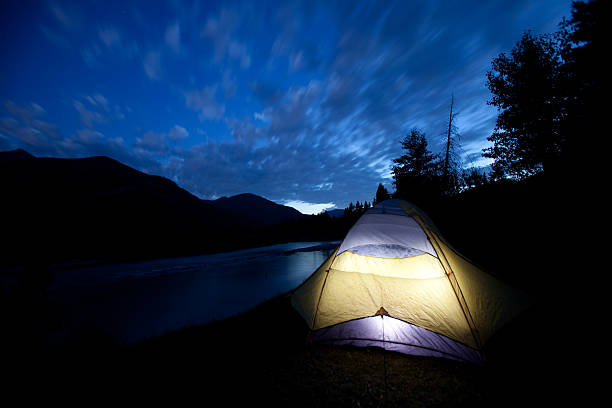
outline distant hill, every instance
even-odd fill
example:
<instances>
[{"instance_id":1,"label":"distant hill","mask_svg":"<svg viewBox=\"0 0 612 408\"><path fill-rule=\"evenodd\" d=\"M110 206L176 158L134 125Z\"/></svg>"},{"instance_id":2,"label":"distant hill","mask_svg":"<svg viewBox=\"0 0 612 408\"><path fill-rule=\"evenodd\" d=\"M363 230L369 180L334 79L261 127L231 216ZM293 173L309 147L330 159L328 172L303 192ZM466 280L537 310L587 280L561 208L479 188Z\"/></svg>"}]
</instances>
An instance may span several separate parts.
<instances>
[{"instance_id":1,"label":"distant hill","mask_svg":"<svg viewBox=\"0 0 612 408\"><path fill-rule=\"evenodd\" d=\"M250 224L256 226L267 226L304 218L304 214L291 207L281 205L251 193L245 193L229 197L224 197L214 200L206 200L206 202L217 208L233 215L238 222Z\"/></svg>"},{"instance_id":2,"label":"distant hill","mask_svg":"<svg viewBox=\"0 0 612 408\"><path fill-rule=\"evenodd\" d=\"M280 237L254 232L253 226L269 225L304 216L296 210L251 194L246 194L210 201L202 200L165 178L146 174L107 157L102 156L76 159L37 158L22 149L8 152L0 152L0 213L3 219L3 258L0 265L67 262L82 259L116 260L198 254L266 244Z\"/></svg>"},{"instance_id":3,"label":"distant hill","mask_svg":"<svg viewBox=\"0 0 612 408\"><path fill-rule=\"evenodd\" d=\"M327 211L328 215L333 218L337 218L344 217L344 209L335 209Z\"/></svg>"},{"instance_id":4,"label":"distant hill","mask_svg":"<svg viewBox=\"0 0 612 408\"><path fill-rule=\"evenodd\" d=\"M0 152L0 163L3 163L15 160L32 159L36 157L26 151L22 149L16 149L16 150Z\"/></svg>"},{"instance_id":5,"label":"distant hill","mask_svg":"<svg viewBox=\"0 0 612 408\"><path fill-rule=\"evenodd\" d=\"M119 259L171 255L175 253L192 253L205 252L210 249L223 249L226 241L219 233L225 234L238 227L229 215L189 193L164 177L148 175L107 157L93 157L78 159L36 158L22 151L2 153L0 164L1 215L5 218L3 235L7 238L6 253L13 263L58 262L80 259ZM208 237L215 232L216 239Z\"/></svg>"}]
</instances>

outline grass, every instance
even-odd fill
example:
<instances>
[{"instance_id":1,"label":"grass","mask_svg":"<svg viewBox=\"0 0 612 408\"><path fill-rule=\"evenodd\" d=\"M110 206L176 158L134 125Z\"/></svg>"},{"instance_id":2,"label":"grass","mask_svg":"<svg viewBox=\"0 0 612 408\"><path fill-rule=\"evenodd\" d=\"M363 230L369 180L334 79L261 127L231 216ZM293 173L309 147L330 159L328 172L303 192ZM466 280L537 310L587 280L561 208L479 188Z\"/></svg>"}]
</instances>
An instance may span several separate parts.
<instances>
[{"instance_id":1,"label":"grass","mask_svg":"<svg viewBox=\"0 0 612 408\"><path fill-rule=\"evenodd\" d=\"M544 310L532 310L518 318L489 342L486 352L489 359L483 367L444 359L409 356L374 348L339 347L307 344L308 327L290 305L287 295L267 301L243 314L221 321L166 334L135 345L121 346L102 341L49 349L27 347L28 354L11 353L10 381L4 383L6 389L24 397L43 395L47 398L81 403L102 402L170 403L210 406L349 407L436 407L547 406L566 398L561 382L550 384L550 380L576 374L568 356L556 354L562 346L542 350L547 331L556 323L543 324Z\"/></svg>"},{"instance_id":2,"label":"grass","mask_svg":"<svg viewBox=\"0 0 612 408\"><path fill-rule=\"evenodd\" d=\"M267 302L244 314L227 320L200 327L191 328L149 340L133 348L129 354L138 361L147 361L156 356L164 356L162 372L175 372L184 368L205 367L205 372L215 372L206 382L206 389L211 390L217 397L224 396L237 405L257 403L274 406L320 407L324 406L347 407L408 406L458 406L483 399L482 389L483 373L480 367L448 360L407 356L374 348L338 347L307 344L308 327L291 307L287 295ZM239 384L240 390L234 388Z\"/></svg>"}]
</instances>

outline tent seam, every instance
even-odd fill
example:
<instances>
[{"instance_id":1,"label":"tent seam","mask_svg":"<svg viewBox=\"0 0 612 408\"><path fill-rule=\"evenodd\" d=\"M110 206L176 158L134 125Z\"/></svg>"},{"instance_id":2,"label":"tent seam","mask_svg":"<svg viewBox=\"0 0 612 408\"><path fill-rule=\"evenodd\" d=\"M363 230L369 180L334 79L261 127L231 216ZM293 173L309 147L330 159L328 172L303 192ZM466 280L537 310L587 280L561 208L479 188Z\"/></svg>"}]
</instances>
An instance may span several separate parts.
<instances>
[{"instance_id":1,"label":"tent seam","mask_svg":"<svg viewBox=\"0 0 612 408\"><path fill-rule=\"evenodd\" d=\"M448 340L459 344L463 346L468 347L473 350L477 351L479 350L470 345L460 340L456 339L438 331L431 329L410 321L393 316L389 314L388 316L393 319L395 319L402 322L422 329L443 337ZM345 323L376 317L378 315L368 315L347 320L337 323L315 329L313 331L317 331L331 328Z\"/></svg>"},{"instance_id":2,"label":"tent seam","mask_svg":"<svg viewBox=\"0 0 612 408\"><path fill-rule=\"evenodd\" d=\"M469 327L478 349L482 348L482 342L480 341L479 334L476 324L472 316L458 281L451 266L443 252L442 249L429 230L423 223L422 227L431 244L438 256L437 258L441 265L444 271L446 271L442 259L435 248L433 240L440 250L444 259L448 265L450 272L446 273L449 283L455 295ZM459 294L455 289L450 277L451 273L455 280ZM462 304L461 298L464 299ZM465 310L463 304L463 302L465 305ZM459 296L460 293L461 299Z\"/></svg>"},{"instance_id":3,"label":"tent seam","mask_svg":"<svg viewBox=\"0 0 612 408\"><path fill-rule=\"evenodd\" d=\"M329 268L329 270L333 269L335 271L346 273L353 273L365 275L379 276L387 278L393 278L411 280L426 280L443 279L447 276L430 277L426 278L415 278L405 277L390 275L383 275L376 273L369 272L351 271L335 268Z\"/></svg>"},{"instance_id":4,"label":"tent seam","mask_svg":"<svg viewBox=\"0 0 612 408\"><path fill-rule=\"evenodd\" d=\"M340 341L350 341L354 340L371 341L376 342L397 344L410 346L424 349L438 353L455 357L461 360L466 362L470 362L470 361L456 354L451 353L439 350L431 347L423 346L415 344L389 340L371 339L367 338L351 337L345 337L343 338L317 339L312 341L319 343L331 342ZM460 344L468 348L477 353L478 353L478 350L471 347L460 342Z\"/></svg>"}]
</instances>

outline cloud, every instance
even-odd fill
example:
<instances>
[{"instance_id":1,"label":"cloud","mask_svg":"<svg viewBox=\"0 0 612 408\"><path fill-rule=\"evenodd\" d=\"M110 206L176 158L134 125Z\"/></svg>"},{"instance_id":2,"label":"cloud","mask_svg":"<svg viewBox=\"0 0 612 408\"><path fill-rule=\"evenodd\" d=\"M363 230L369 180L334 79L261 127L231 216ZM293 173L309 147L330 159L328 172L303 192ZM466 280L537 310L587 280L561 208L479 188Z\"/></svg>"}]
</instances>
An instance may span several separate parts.
<instances>
[{"instance_id":1,"label":"cloud","mask_svg":"<svg viewBox=\"0 0 612 408\"><path fill-rule=\"evenodd\" d=\"M110 110L108 100L102 95L98 93L93 94L85 96L85 100L91 104L91 105L96 107L100 107L107 112L111 111Z\"/></svg>"},{"instance_id":2,"label":"cloud","mask_svg":"<svg viewBox=\"0 0 612 408\"><path fill-rule=\"evenodd\" d=\"M281 25L281 29L274 42L271 49L271 58L273 59L279 56L288 54L292 50L295 41L300 29L302 28L302 14L293 10L294 4L285 4L279 8L275 14L275 19Z\"/></svg>"},{"instance_id":3,"label":"cloud","mask_svg":"<svg viewBox=\"0 0 612 408\"><path fill-rule=\"evenodd\" d=\"M168 135L151 132L146 132L131 143L119 136L111 137L92 127L78 129L71 135L62 134L57 126L43 119L47 115L46 111L41 105L34 103L19 105L7 100L0 105L0 148L5 149L22 148L37 156L44 157L83 157L104 155L141 170L156 174L164 174L164 166L161 160L163 155L169 155L172 151L172 143L168 139ZM181 127L174 126L174 132L182 132ZM82 103L77 101L76 106Z\"/></svg>"},{"instance_id":4,"label":"cloud","mask_svg":"<svg viewBox=\"0 0 612 408\"><path fill-rule=\"evenodd\" d=\"M121 37L119 32L116 27L108 26L110 27L98 28L98 37L104 44L108 48L112 48L121 45Z\"/></svg>"},{"instance_id":5,"label":"cloud","mask_svg":"<svg viewBox=\"0 0 612 408\"><path fill-rule=\"evenodd\" d=\"M90 68L94 68L100 65L98 59L102 54L102 50L97 44L93 44L92 46L81 49L81 55L86 65Z\"/></svg>"},{"instance_id":6,"label":"cloud","mask_svg":"<svg viewBox=\"0 0 612 408\"><path fill-rule=\"evenodd\" d=\"M224 97L226 100L234 96L237 90L237 86L235 78L233 78L231 72L228 70L226 70L223 75L222 81L220 86L224 91Z\"/></svg>"},{"instance_id":7,"label":"cloud","mask_svg":"<svg viewBox=\"0 0 612 408\"><path fill-rule=\"evenodd\" d=\"M308 114L316 109L316 102L321 94L321 86L319 82L314 80L304 87L291 87L283 98L281 102L265 112L266 116L270 117L270 130L280 135L291 134L307 127L315 125L312 116Z\"/></svg>"},{"instance_id":8,"label":"cloud","mask_svg":"<svg viewBox=\"0 0 612 408\"><path fill-rule=\"evenodd\" d=\"M171 140L176 141L183 140L189 137L189 132L183 127L178 125L174 125L170 130L168 134Z\"/></svg>"},{"instance_id":9,"label":"cloud","mask_svg":"<svg viewBox=\"0 0 612 408\"><path fill-rule=\"evenodd\" d=\"M246 45L236 42L238 41L230 41L228 49L228 56L233 59L236 59L240 61L240 67L244 69L248 68L251 63L251 58L247 51Z\"/></svg>"},{"instance_id":10,"label":"cloud","mask_svg":"<svg viewBox=\"0 0 612 408\"><path fill-rule=\"evenodd\" d=\"M87 128L77 130L76 135L64 138L62 142L58 147L60 157L73 157L78 156L82 157L95 156L107 156L126 164L140 168L144 167L151 164L150 160L139 160L132 152L127 142L121 137L109 137L96 130Z\"/></svg>"},{"instance_id":11,"label":"cloud","mask_svg":"<svg viewBox=\"0 0 612 408\"><path fill-rule=\"evenodd\" d=\"M116 120L122 120L126 118L122 108L118 105L112 105L111 103L106 97L99 93L94 93L89 95L81 95L81 99L75 99L73 102L73 106L79 115L82 124L88 128L92 129L98 125L110 123Z\"/></svg>"},{"instance_id":12,"label":"cloud","mask_svg":"<svg viewBox=\"0 0 612 408\"><path fill-rule=\"evenodd\" d=\"M214 52L213 61L216 63L220 63L227 57L232 60L238 61L242 69L248 68L251 64L251 58L245 44L233 38L234 31L238 28L240 21L240 16L236 12L226 9L222 9L218 16L209 18L201 32L201 37L209 39L212 43Z\"/></svg>"},{"instance_id":13,"label":"cloud","mask_svg":"<svg viewBox=\"0 0 612 408\"><path fill-rule=\"evenodd\" d=\"M34 102L21 106L16 104L9 100L5 100L3 103L4 108L11 114L14 115L26 123L31 121L35 117L45 114L46 110L38 104Z\"/></svg>"},{"instance_id":14,"label":"cloud","mask_svg":"<svg viewBox=\"0 0 612 408\"><path fill-rule=\"evenodd\" d=\"M265 113L266 112L255 112L253 115L254 119L264 122L269 122L269 120Z\"/></svg>"},{"instance_id":15,"label":"cloud","mask_svg":"<svg viewBox=\"0 0 612 408\"><path fill-rule=\"evenodd\" d=\"M95 124L100 124L108 121L108 117L102 113L86 108L82 102L75 100L73 105L79 114L81 121L85 126L89 128L93 128Z\"/></svg>"},{"instance_id":16,"label":"cloud","mask_svg":"<svg viewBox=\"0 0 612 408\"><path fill-rule=\"evenodd\" d=\"M67 10L56 3L52 2L50 5L50 10L55 19L63 28L67 30L71 30L80 27L79 19L74 10Z\"/></svg>"},{"instance_id":17,"label":"cloud","mask_svg":"<svg viewBox=\"0 0 612 408\"><path fill-rule=\"evenodd\" d=\"M23 123L11 118L4 118L0 120L0 132L12 137L17 141L29 146L35 147L43 145L50 145L52 141L56 141L59 139L55 131L55 127L51 124L43 121L34 121L30 123Z\"/></svg>"},{"instance_id":18,"label":"cloud","mask_svg":"<svg viewBox=\"0 0 612 408\"><path fill-rule=\"evenodd\" d=\"M121 137L110 138L106 137L100 132L91 128L80 129L70 136L63 135L55 125L40 118L47 114L43 107L35 103L23 105L18 105L10 101L5 101L3 107L10 116L0 119L0 134L4 134L9 137L3 137L4 141L13 148L21 147L38 156L67 157L101 155L105 155L127 163L136 163L125 141Z\"/></svg>"},{"instance_id":19,"label":"cloud","mask_svg":"<svg viewBox=\"0 0 612 408\"><path fill-rule=\"evenodd\" d=\"M209 120L218 120L222 118L225 112L225 105L217 100L216 96L217 90L216 84L211 86L208 86L200 90L193 90L185 92L185 102L188 109L199 112L199 117L200 121Z\"/></svg>"},{"instance_id":20,"label":"cloud","mask_svg":"<svg viewBox=\"0 0 612 408\"><path fill-rule=\"evenodd\" d=\"M52 43L60 48L69 49L71 48L71 44L68 37L46 26L42 25L41 24L40 28L46 38Z\"/></svg>"},{"instance_id":21,"label":"cloud","mask_svg":"<svg viewBox=\"0 0 612 408\"><path fill-rule=\"evenodd\" d=\"M325 210L330 209L335 207L335 203L310 203L302 201L296 200L290 200L292 201L287 201L282 204L294 208L304 214L318 214Z\"/></svg>"},{"instance_id":22,"label":"cloud","mask_svg":"<svg viewBox=\"0 0 612 408\"><path fill-rule=\"evenodd\" d=\"M301 51L293 51L290 55L289 64L292 71L298 70L304 67L305 64L304 59L304 53Z\"/></svg>"},{"instance_id":23,"label":"cloud","mask_svg":"<svg viewBox=\"0 0 612 408\"><path fill-rule=\"evenodd\" d=\"M220 12L219 16L215 18L213 17L209 18L201 32L201 36L209 39L212 41L214 50L214 59L216 62L220 62L226 54L228 46L231 40L231 34L238 24L238 16L235 12L225 9Z\"/></svg>"},{"instance_id":24,"label":"cloud","mask_svg":"<svg viewBox=\"0 0 612 408\"><path fill-rule=\"evenodd\" d=\"M250 86L253 93L263 104L268 105L273 105L279 102L282 97L283 97L284 93L280 86L271 82L258 81L256 82L252 82Z\"/></svg>"},{"instance_id":25,"label":"cloud","mask_svg":"<svg viewBox=\"0 0 612 408\"><path fill-rule=\"evenodd\" d=\"M212 142L192 147L182 153L183 162L176 174L176 179L179 184L203 198L249 192L262 195L278 202L301 201L308 203L321 203L320 198L324 195L327 199L324 203L343 202L349 198L363 200L362 191L372 191L372 196L380 180L379 175L368 169L369 160L340 155L338 161L330 162L326 147L315 147L307 140L300 144L269 143L260 145L246 142L251 137L243 133L253 131L253 128L234 128L234 143L218 143Z\"/></svg>"},{"instance_id":26,"label":"cloud","mask_svg":"<svg viewBox=\"0 0 612 408\"><path fill-rule=\"evenodd\" d=\"M181 49L180 38L180 26L178 22L177 22L167 27L166 31L164 36L165 44L170 47L170 49L176 53L180 53Z\"/></svg>"},{"instance_id":27,"label":"cloud","mask_svg":"<svg viewBox=\"0 0 612 408\"><path fill-rule=\"evenodd\" d=\"M136 138L135 147L137 148L162 154L167 151L167 147L166 134L156 132L152 131L148 131Z\"/></svg>"},{"instance_id":28,"label":"cloud","mask_svg":"<svg viewBox=\"0 0 612 408\"><path fill-rule=\"evenodd\" d=\"M76 140L85 145L97 144L102 142L105 138L104 134L98 131L91 129L78 129L77 132L77 136Z\"/></svg>"},{"instance_id":29,"label":"cloud","mask_svg":"<svg viewBox=\"0 0 612 408\"><path fill-rule=\"evenodd\" d=\"M25 105L18 105L11 101L7 100L2 103L5 112L10 116L0 117L0 134L4 134L3 139L3 143L12 147L21 146L35 150L38 150L38 146L47 146L53 148L59 142L61 142L61 136L57 130L56 126L42 119L46 114L45 108L36 103L32 102Z\"/></svg>"},{"instance_id":30,"label":"cloud","mask_svg":"<svg viewBox=\"0 0 612 408\"><path fill-rule=\"evenodd\" d=\"M175 125L167 132L159 132L151 130L145 132L136 137L133 147L134 154L141 159L146 157L149 162L148 166L150 167L151 163L158 162L157 171L162 168L162 163L167 163L172 160L179 160L182 153L182 149L177 147L177 143L189 138L189 132L183 127L179 125ZM165 174L170 178L172 174Z\"/></svg>"},{"instance_id":31,"label":"cloud","mask_svg":"<svg viewBox=\"0 0 612 408\"><path fill-rule=\"evenodd\" d=\"M94 41L81 49L81 55L86 65L90 68L98 68L110 64L123 63L127 60L133 59L139 55L140 49L137 42L129 39L124 39L119 29L113 25L108 25L97 28Z\"/></svg>"},{"instance_id":32,"label":"cloud","mask_svg":"<svg viewBox=\"0 0 612 408\"><path fill-rule=\"evenodd\" d=\"M356 144L353 150L345 148L353 130L338 129L338 133L319 124L320 99L325 96L323 84L315 80L302 87L290 87L274 104L267 107L261 117L269 118L270 124L262 127L254 124L255 119L228 119L226 123L232 135L232 142L211 142L191 147L182 152L183 163L175 169L175 178L178 183L203 198L235 194L247 191L263 195L277 201L301 201L307 203L321 203L320 199L323 195L328 199L322 203L341 202L364 198L359 191L374 191L380 180L380 169L386 166L385 160L376 163L375 168L371 167L373 151L379 157L390 159L389 143L377 133Z\"/></svg>"},{"instance_id":33,"label":"cloud","mask_svg":"<svg viewBox=\"0 0 612 408\"><path fill-rule=\"evenodd\" d=\"M162 68L161 65L161 53L158 51L149 51L145 56L143 62L143 67L146 74L150 79L155 80L159 80L161 77Z\"/></svg>"}]
</instances>

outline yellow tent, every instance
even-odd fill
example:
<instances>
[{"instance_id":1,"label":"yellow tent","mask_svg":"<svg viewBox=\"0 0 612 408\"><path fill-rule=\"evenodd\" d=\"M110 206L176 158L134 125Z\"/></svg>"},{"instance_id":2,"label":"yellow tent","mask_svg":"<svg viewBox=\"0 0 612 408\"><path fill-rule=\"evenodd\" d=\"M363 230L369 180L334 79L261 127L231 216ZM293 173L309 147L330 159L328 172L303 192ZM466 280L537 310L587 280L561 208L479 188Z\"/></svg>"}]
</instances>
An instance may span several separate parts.
<instances>
[{"instance_id":1,"label":"yellow tent","mask_svg":"<svg viewBox=\"0 0 612 408\"><path fill-rule=\"evenodd\" d=\"M481 270L454 250L441 236L431 221L419 210L408 202L392 199L378 204L367 211L356 223L336 250L292 295L292 304L313 330L313 340L330 344L347 344L361 346L377 346L403 353L441 357L477 362L481 361L481 348L494 332L526 306L526 297Z\"/></svg>"}]
</instances>

